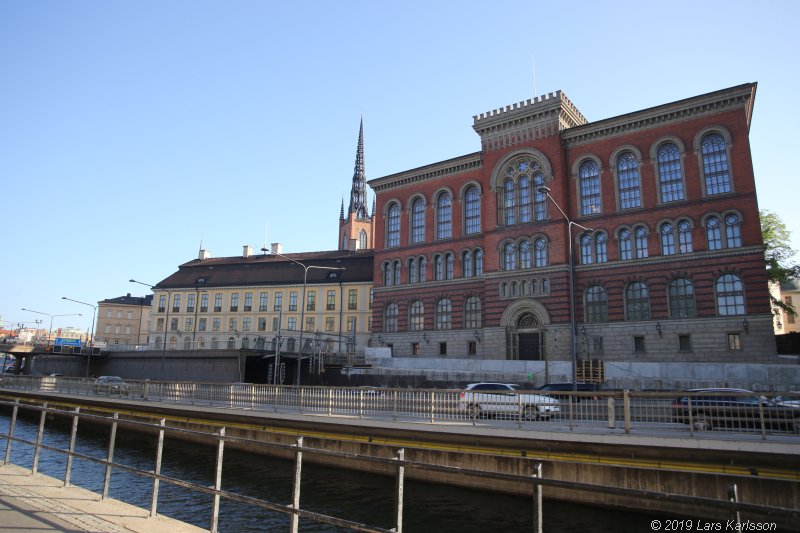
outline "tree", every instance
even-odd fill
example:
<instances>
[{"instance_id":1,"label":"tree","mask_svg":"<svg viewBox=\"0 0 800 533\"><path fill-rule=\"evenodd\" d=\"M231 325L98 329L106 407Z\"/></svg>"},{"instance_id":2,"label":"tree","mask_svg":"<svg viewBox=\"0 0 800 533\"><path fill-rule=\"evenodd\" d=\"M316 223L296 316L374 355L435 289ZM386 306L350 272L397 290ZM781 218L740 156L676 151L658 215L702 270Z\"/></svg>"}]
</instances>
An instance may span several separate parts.
<instances>
[{"instance_id":1,"label":"tree","mask_svg":"<svg viewBox=\"0 0 800 533\"><path fill-rule=\"evenodd\" d=\"M765 259L768 278L770 284L776 283L780 284L800 277L800 267L790 261L796 253L789 244L791 233L779 215L768 210L760 210L760 218L762 237L765 247ZM793 305L784 302L770 294L771 303L774 310L782 310L792 315L798 315Z\"/></svg>"}]
</instances>

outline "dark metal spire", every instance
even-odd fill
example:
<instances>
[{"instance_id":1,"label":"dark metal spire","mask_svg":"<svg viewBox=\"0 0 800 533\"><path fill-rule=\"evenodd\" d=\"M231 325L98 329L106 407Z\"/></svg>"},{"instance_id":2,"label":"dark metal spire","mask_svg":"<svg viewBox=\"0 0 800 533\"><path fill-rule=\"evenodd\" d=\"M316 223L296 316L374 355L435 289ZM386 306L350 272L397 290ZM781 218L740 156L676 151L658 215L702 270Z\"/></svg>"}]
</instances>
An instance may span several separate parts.
<instances>
[{"instance_id":1,"label":"dark metal spire","mask_svg":"<svg viewBox=\"0 0 800 533\"><path fill-rule=\"evenodd\" d=\"M347 213L355 213L357 219L365 220L369 219L368 211L366 205L366 180L364 166L363 127L363 116L360 123L356 160L355 164L349 208Z\"/></svg>"}]
</instances>

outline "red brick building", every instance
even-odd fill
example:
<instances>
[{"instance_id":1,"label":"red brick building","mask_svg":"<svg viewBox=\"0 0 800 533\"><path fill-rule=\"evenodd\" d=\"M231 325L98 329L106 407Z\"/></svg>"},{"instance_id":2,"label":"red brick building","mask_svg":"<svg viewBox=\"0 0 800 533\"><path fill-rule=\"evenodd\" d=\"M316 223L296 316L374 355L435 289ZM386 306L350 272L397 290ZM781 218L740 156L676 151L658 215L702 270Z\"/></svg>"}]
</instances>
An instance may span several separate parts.
<instances>
[{"instance_id":1,"label":"red brick building","mask_svg":"<svg viewBox=\"0 0 800 533\"><path fill-rule=\"evenodd\" d=\"M776 357L748 132L756 88L754 82L595 122L588 122L563 93L557 92L473 117L481 151L369 181L376 194L374 296L372 345L392 346L393 356L462 357L481 359L570 360L571 348L570 272L574 275L575 338L578 357L614 361L765 361ZM571 236L574 266L568 261Z\"/></svg>"}]
</instances>

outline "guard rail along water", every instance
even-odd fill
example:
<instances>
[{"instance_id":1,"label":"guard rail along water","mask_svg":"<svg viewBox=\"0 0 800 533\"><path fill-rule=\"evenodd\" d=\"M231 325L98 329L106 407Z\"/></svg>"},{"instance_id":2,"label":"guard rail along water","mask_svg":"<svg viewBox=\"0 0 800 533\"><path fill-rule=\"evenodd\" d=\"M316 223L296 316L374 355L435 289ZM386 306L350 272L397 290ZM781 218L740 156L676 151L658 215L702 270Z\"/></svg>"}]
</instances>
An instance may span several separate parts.
<instances>
[{"instance_id":1,"label":"guard rail along water","mask_svg":"<svg viewBox=\"0 0 800 533\"><path fill-rule=\"evenodd\" d=\"M685 504L718 508L731 514L731 523L739 523L741 513L751 512L763 515L775 515L796 516L796 510L739 502L736 482L729 484L729 500L671 494L544 478L541 463L533 459L529 461L530 476L489 472L407 461L404 457L405 449L397 449L394 458L384 458L361 456L356 459L390 466L394 471L394 510L392 529L360 523L300 508L300 496L303 458L304 454L355 459L352 454L304 446L302 435L297 437L294 445L270 443L226 435L226 427L220 427L214 434L168 427L164 418L157 424L120 418L120 412L102 415L81 412L80 407L65 409L48 407L47 403L40 405L25 404L18 399L12 402L0 399L0 408L11 411L8 434L0 437L6 440L4 464L11 464L14 443L34 447L31 475L37 475L40 454L43 450L63 456L65 463L63 486L70 486L74 459L95 463L105 468L101 498L109 498L110 482L114 469L151 479L150 517L157 515L160 483L168 483L210 496L210 532L217 533L221 498L289 515L289 530L293 533L298 531L300 519L333 525L356 531L403 533L404 471L409 468L452 474L456 473L515 482L523 481L531 484L533 491L533 530L542 533L542 486L555 487L608 493L644 499L651 498ZM285 505L221 489L225 442L245 443L249 446L261 446L290 452L294 457L294 471L291 504ZM209 442L208 453L216 451L214 485L209 487L161 474L162 457L167 432L171 439L178 434L203 438ZM152 470L143 470L114 461L117 430L119 423L139 431L153 433L157 439ZM110 426L107 455L104 459L76 452L76 438L80 419L87 423L98 423ZM69 447L65 449L45 444L44 434L47 419L56 417L72 419ZM15 436L15 427L20 411L39 412L39 422L36 441Z\"/></svg>"},{"instance_id":2,"label":"guard rail along water","mask_svg":"<svg viewBox=\"0 0 800 533\"><path fill-rule=\"evenodd\" d=\"M459 422L478 425L489 419L503 420L520 428L547 430L549 425L567 426L571 429L610 430L629 432L636 429L692 435L713 431L759 434L763 440L771 435L800 436L800 393L782 393L768 398L752 392L729 389L708 389L678 392L599 391L595 392L494 391L479 391L435 389L402 389L363 387L335 387L244 384L217 384L185 382L136 381L26 376L3 376L0 380L0 389L23 390L127 399L133 400L236 408L277 412L426 422L431 424Z\"/></svg>"}]
</instances>

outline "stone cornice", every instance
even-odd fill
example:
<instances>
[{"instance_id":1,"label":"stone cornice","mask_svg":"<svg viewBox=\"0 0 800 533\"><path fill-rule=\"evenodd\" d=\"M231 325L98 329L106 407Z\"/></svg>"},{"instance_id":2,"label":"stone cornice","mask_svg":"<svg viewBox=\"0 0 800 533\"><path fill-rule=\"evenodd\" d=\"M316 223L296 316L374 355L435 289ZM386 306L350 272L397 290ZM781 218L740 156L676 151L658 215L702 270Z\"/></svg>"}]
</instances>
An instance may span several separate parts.
<instances>
[{"instance_id":1,"label":"stone cornice","mask_svg":"<svg viewBox=\"0 0 800 533\"><path fill-rule=\"evenodd\" d=\"M740 108L744 110L748 127L752 116L752 108L757 83L749 83L734 87L615 117L570 128L561 133L565 146L572 147L594 142L599 139L623 135L718 113L732 109Z\"/></svg>"},{"instance_id":2,"label":"stone cornice","mask_svg":"<svg viewBox=\"0 0 800 533\"><path fill-rule=\"evenodd\" d=\"M368 183L374 192L390 188L394 188L403 186L434 178L455 174L481 168L483 161L481 151L410 170L371 180Z\"/></svg>"},{"instance_id":3,"label":"stone cornice","mask_svg":"<svg viewBox=\"0 0 800 533\"><path fill-rule=\"evenodd\" d=\"M750 246L748 247L736 248L711 251L706 251L694 252L686 254L675 254L667 256L653 256L643 259L621 260L611 261L604 263L596 263L588 265L576 265L576 273L587 273L597 271L602 271L612 269L619 269L635 267L640 267L646 265L657 265L683 263L691 263L699 261L705 263L710 259L722 259L752 255L758 255L763 257L763 248L759 246ZM729 263L735 265L735 261Z\"/></svg>"}]
</instances>

